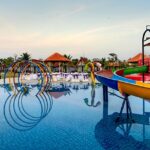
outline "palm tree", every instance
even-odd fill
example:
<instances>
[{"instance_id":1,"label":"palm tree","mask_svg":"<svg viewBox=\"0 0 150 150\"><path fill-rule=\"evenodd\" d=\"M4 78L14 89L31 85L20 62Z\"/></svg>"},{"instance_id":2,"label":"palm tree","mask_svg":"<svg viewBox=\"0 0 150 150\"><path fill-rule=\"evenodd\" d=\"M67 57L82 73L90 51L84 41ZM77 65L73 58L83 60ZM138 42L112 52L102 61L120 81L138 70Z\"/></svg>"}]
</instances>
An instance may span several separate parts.
<instances>
[{"instance_id":1,"label":"palm tree","mask_svg":"<svg viewBox=\"0 0 150 150\"><path fill-rule=\"evenodd\" d=\"M9 58L5 58L4 57L3 62L6 66L7 67L14 62L14 58L12 57L7 57Z\"/></svg>"},{"instance_id":2,"label":"palm tree","mask_svg":"<svg viewBox=\"0 0 150 150\"><path fill-rule=\"evenodd\" d=\"M104 68L106 64L107 63L106 58L101 58L100 63L101 63Z\"/></svg>"},{"instance_id":3,"label":"palm tree","mask_svg":"<svg viewBox=\"0 0 150 150\"><path fill-rule=\"evenodd\" d=\"M108 55L112 56L113 61L117 61L118 59L117 54L113 53L111 53Z\"/></svg>"},{"instance_id":4,"label":"palm tree","mask_svg":"<svg viewBox=\"0 0 150 150\"><path fill-rule=\"evenodd\" d=\"M27 53L22 53L20 56L20 60L24 60L29 61L31 59L31 55L26 52Z\"/></svg>"},{"instance_id":5,"label":"palm tree","mask_svg":"<svg viewBox=\"0 0 150 150\"><path fill-rule=\"evenodd\" d=\"M65 57L70 60L72 59L72 56L69 54L70 55L64 54L64 58Z\"/></svg>"},{"instance_id":6,"label":"palm tree","mask_svg":"<svg viewBox=\"0 0 150 150\"><path fill-rule=\"evenodd\" d=\"M79 60L76 58L77 59L72 59L72 62L74 65L78 65L77 64Z\"/></svg>"}]
</instances>

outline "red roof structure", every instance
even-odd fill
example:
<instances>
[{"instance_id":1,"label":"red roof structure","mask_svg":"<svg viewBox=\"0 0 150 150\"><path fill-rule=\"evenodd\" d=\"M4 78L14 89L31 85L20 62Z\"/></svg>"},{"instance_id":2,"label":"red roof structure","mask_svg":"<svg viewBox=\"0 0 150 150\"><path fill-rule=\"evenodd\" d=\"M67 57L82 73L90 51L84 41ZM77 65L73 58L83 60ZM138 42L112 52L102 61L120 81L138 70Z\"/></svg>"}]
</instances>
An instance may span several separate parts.
<instances>
[{"instance_id":1,"label":"red roof structure","mask_svg":"<svg viewBox=\"0 0 150 150\"><path fill-rule=\"evenodd\" d=\"M150 56L149 58L145 58L144 60L144 64L148 66L150 66ZM138 61L138 65L140 66L144 65L141 63L143 63L142 59Z\"/></svg>"},{"instance_id":2,"label":"red roof structure","mask_svg":"<svg viewBox=\"0 0 150 150\"><path fill-rule=\"evenodd\" d=\"M42 60L38 59L32 59L33 62L38 62L36 63L40 62L44 62Z\"/></svg>"},{"instance_id":3,"label":"red roof structure","mask_svg":"<svg viewBox=\"0 0 150 150\"><path fill-rule=\"evenodd\" d=\"M58 53L55 53L53 54L46 59L45 62L69 62L71 61L62 55Z\"/></svg>"},{"instance_id":4,"label":"red roof structure","mask_svg":"<svg viewBox=\"0 0 150 150\"><path fill-rule=\"evenodd\" d=\"M129 63L138 63L138 61L142 59L142 53L141 53L137 54L137 55L133 57L128 60ZM144 58L149 58L149 56L148 55L144 55Z\"/></svg>"},{"instance_id":5,"label":"red roof structure","mask_svg":"<svg viewBox=\"0 0 150 150\"><path fill-rule=\"evenodd\" d=\"M88 63L88 59L84 57L81 57L77 64L78 66L81 65L86 65L84 64Z\"/></svg>"}]
</instances>

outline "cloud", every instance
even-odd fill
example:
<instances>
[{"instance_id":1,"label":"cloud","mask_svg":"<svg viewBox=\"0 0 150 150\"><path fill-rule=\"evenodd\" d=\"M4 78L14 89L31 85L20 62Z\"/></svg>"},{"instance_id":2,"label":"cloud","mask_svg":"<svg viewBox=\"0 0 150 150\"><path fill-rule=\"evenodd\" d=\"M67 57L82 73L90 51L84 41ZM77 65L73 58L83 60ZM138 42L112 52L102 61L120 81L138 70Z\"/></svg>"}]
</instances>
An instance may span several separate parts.
<instances>
[{"instance_id":1,"label":"cloud","mask_svg":"<svg viewBox=\"0 0 150 150\"><path fill-rule=\"evenodd\" d=\"M87 6L78 6L72 9L67 11L61 12L61 14L56 17L58 17L63 18L72 16L84 11L87 10Z\"/></svg>"}]
</instances>

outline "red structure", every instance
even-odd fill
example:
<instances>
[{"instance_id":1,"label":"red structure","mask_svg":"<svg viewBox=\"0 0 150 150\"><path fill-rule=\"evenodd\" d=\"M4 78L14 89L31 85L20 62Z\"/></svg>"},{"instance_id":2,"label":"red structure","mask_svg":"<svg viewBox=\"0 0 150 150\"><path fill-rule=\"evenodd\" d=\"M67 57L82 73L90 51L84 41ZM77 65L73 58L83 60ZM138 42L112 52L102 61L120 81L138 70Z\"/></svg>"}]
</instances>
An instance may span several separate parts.
<instances>
[{"instance_id":1,"label":"red structure","mask_svg":"<svg viewBox=\"0 0 150 150\"><path fill-rule=\"evenodd\" d=\"M67 70L67 64L71 61L62 55L58 53L55 53L53 54L47 58L44 62L48 64L50 67L50 69L51 67L53 72L54 67L55 69L57 65L59 68L59 72L62 71L63 67L61 67L62 63L65 68L65 73Z\"/></svg>"},{"instance_id":2,"label":"red structure","mask_svg":"<svg viewBox=\"0 0 150 150\"><path fill-rule=\"evenodd\" d=\"M144 64L150 66L150 56L149 58L145 58L144 60ZM138 62L138 66L142 66L142 60L141 58Z\"/></svg>"},{"instance_id":3,"label":"red structure","mask_svg":"<svg viewBox=\"0 0 150 150\"><path fill-rule=\"evenodd\" d=\"M137 55L133 57L128 60L129 63L138 63L141 59L142 61L142 53L141 53L137 54ZM150 58L149 57L148 55L144 55L145 60L146 58Z\"/></svg>"},{"instance_id":4,"label":"red structure","mask_svg":"<svg viewBox=\"0 0 150 150\"><path fill-rule=\"evenodd\" d=\"M142 75L144 74L141 73L139 74L126 75L125 77L133 80L142 81L143 77ZM145 56L147 57L144 59L144 65L145 65L149 66L149 72L150 72L150 57L149 56ZM144 81L150 81L150 73L149 73L145 73L144 76ZM141 59L138 60L138 66L142 66L143 64L142 60L141 55L140 56Z\"/></svg>"},{"instance_id":5,"label":"red structure","mask_svg":"<svg viewBox=\"0 0 150 150\"><path fill-rule=\"evenodd\" d=\"M70 60L58 53L55 53L53 54L46 59L45 62L70 62Z\"/></svg>"},{"instance_id":6,"label":"red structure","mask_svg":"<svg viewBox=\"0 0 150 150\"><path fill-rule=\"evenodd\" d=\"M127 61L130 63L135 63L139 66L142 66L143 65L142 58L142 53L140 53L138 54L132 58ZM137 74L127 75L125 77L133 80L142 81L143 79L143 74L141 73ZM149 71L150 73L150 57L148 55L144 55L144 65L145 65L149 66ZM150 74L148 73L145 73L144 76L144 81L150 81Z\"/></svg>"}]
</instances>

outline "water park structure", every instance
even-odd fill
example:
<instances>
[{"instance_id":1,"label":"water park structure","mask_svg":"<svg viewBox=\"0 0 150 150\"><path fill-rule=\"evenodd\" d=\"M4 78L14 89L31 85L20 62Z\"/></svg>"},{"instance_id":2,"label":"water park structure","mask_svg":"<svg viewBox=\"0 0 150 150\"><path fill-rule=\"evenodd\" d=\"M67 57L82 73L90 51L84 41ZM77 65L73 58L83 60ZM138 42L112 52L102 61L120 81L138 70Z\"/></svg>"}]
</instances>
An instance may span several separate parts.
<instances>
[{"instance_id":1,"label":"water park structure","mask_svg":"<svg viewBox=\"0 0 150 150\"><path fill-rule=\"evenodd\" d=\"M51 83L50 73L48 68L44 63L40 62L33 61L29 61L21 60L23 61L18 60L12 64L5 70L4 75L4 84L5 88L7 88L7 84L12 85L15 87L14 93L15 91L19 92L23 87L26 87L26 85L34 85L38 86L38 84L40 88L39 92L43 92ZM10 73L11 75L13 78L10 77ZM20 89L17 88L21 87L20 88Z\"/></svg>"},{"instance_id":2,"label":"water park structure","mask_svg":"<svg viewBox=\"0 0 150 150\"><path fill-rule=\"evenodd\" d=\"M149 80L147 81L145 77L145 75L149 74L149 67L148 65L144 65L144 50L145 46L150 46L150 43L144 43L149 39L150 39L149 37L145 38L146 33L149 32L150 32L149 26L146 26L146 29L143 35L142 40L142 66L141 66L130 68L123 69L112 72L113 71L107 71L103 70L96 73L95 75L97 80L103 84L103 96L105 100L108 100L108 87L118 91L123 95L124 99L124 100L120 113L121 116L122 112L126 102L127 111L127 118L131 117L131 110L128 98L131 95L145 99L150 100L150 96L149 91L150 93L150 87ZM138 80L136 80L137 78L135 77L138 77ZM130 113L130 117L128 114L128 113Z\"/></svg>"}]
</instances>

